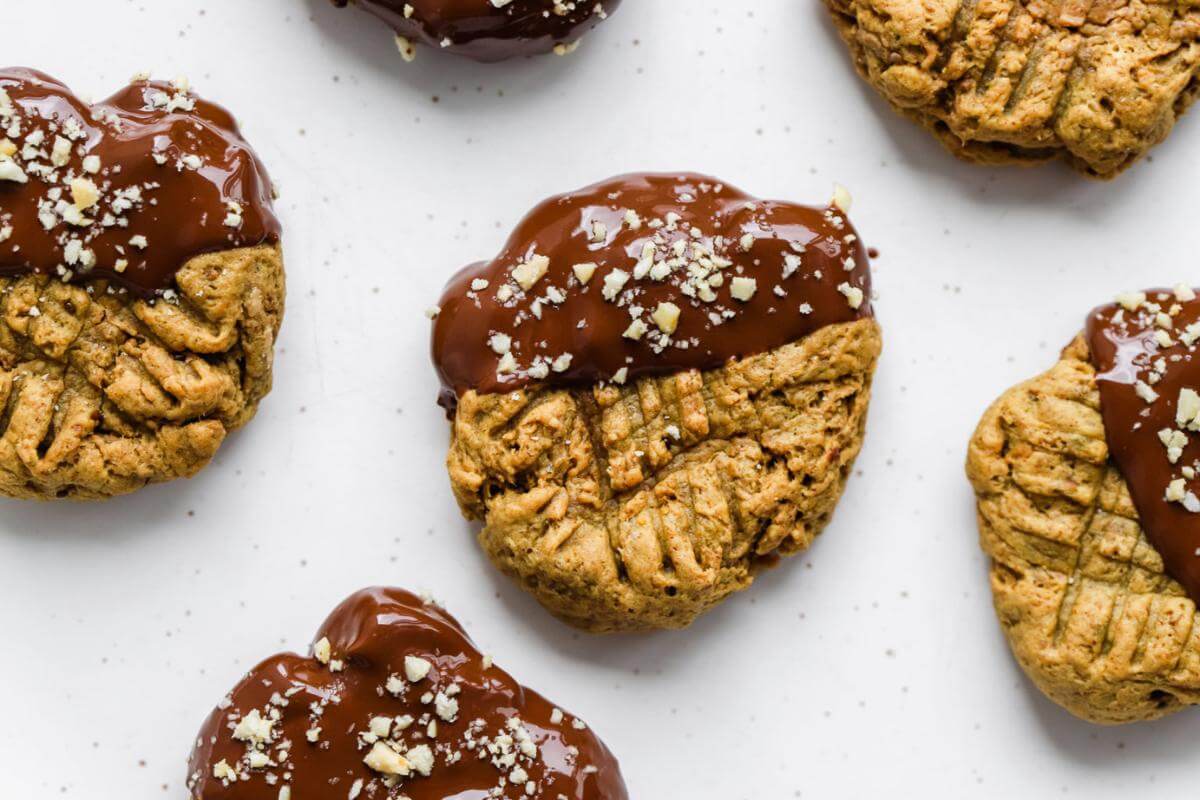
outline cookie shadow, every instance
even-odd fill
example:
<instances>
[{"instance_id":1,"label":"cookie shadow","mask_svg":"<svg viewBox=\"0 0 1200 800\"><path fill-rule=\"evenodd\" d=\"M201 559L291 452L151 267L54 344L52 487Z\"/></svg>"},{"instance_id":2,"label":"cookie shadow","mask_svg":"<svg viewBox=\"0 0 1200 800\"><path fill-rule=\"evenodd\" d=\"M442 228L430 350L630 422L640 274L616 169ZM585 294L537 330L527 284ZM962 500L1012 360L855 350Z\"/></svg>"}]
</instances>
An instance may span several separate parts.
<instances>
[{"instance_id":1,"label":"cookie shadow","mask_svg":"<svg viewBox=\"0 0 1200 800\"><path fill-rule=\"evenodd\" d=\"M1078 718L1047 697L1023 671L1013 656L1004 634L996 624L994 631L997 658L1004 658L1013 683L1019 686L1019 692L1029 713L1037 722L1027 730L1042 732L1046 747L1052 748L1063 757L1100 774L1127 775L1130 769L1164 767L1196 757L1194 743L1200 736L1200 714L1186 709L1160 720L1115 726L1101 725ZM986 560L979 580L987 582Z\"/></svg>"},{"instance_id":2,"label":"cookie shadow","mask_svg":"<svg viewBox=\"0 0 1200 800\"><path fill-rule=\"evenodd\" d=\"M212 461L195 476L145 486L129 494L103 500L36 500L0 499L0 536L36 539L39 546L53 547L60 543L68 544L84 539L102 539L106 545L120 546L154 535L165 527L185 524L192 510L202 508L220 493L217 482L229 480L222 472L233 469L240 442L246 438L244 431L236 431L227 438Z\"/></svg>"},{"instance_id":3,"label":"cookie shadow","mask_svg":"<svg viewBox=\"0 0 1200 800\"><path fill-rule=\"evenodd\" d=\"M520 101L543 93L573 70L589 70L589 62L597 56L588 46L591 35L585 37L583 44L576 52L564 57L551 54L512 59L495 63L480 63L418 44L415 61L407 62L399 55L390 26L369 13L352 5L342 8L334 7L329 0L306 0L309 10L308 19L321 30L322 40L333 50L338 62L346 64L352 81L358 69L367 70L372 76L396 82L390 100L411 103L415 100L427 109L430 97L436 97L437 108L448 111L478 110L481 95L491 100Z\"/></svg>"},{"instance_id":4,"label":"cookie shadow","mask_svg":"<svg viewBox=\"0 0 1200 800\"><path fill-rule=\"evenodd\" d=\"M117 546L136 541L152 534L163 526L179 522L184 510L202 504L200 498L210 496L196 487L177 486L181 481L170 484L142 488L133 494L104 501L70 501L0 500L0 536L36 538L41 545L51 546L81 539L102 538L105 543Z\"/></svg>"},{"instance_id":5,"label":"cookie shadow","mask_svg":"<svg viewBox=\"0 0 1200 800\"><path fill-rule=\"evenodd\" d=\"M751 587L736 593L703 614L687 628L630 633L595 634L576 629L554 617L529 594L492 566L480 547L473 548L479 568L491 583L495 596L510 615L547 646L574 660L624 676L642 672L669 673L683 662L692 661L698 653L717 653L720 647L711 640L727 639L727 632L745 627L749 614L760 620L762 614L777 612L780 624L794 619L794 609L816 606L808 601L806 593L814 584L797 575L817 559L822 536L806 552L785 559L777 566L760 573ZM472 535L477 534L480 525L471 522Z\"/></svg>"},{"instance_id":6,"label":"cookie shadow","mask_svg":"<svg viewBox=\"0 0 1200 800\"><path fill-rule=\"evenodd\" d=\"M899 164L917 173L914 189L934 208L941 202L965 202L985 206L996 206L992 213L1010 206L1044 207L1083 218L1101 218L1121 208L1120 199L1125 193L1138 191L1134 185L1148 180L1154 163L1152 156L1143 159L1128 170L1108 181L1090 178L1071 169L1062 158L1031 164L984 165L968 162L953 155L925 128L897 112L883 97L858 74L831 16L823 3L806 4L803 12L819 18L815 22L824 28L833 46L830 61L849 78L859 101L858 107L869 113L891 147L883 157L884 162ZM844 126L851 127L865 124L861 115L841 121ZM847 109L855 109L854 104L846 104ZM1120 191L1111 184L1121 183Z\"/></svg>"},{"instance_id":7,"label":"cookie shadow","mask_svg":"<svg viewBox=\"0 0 1200 800\"><path fill-rule=\"evenodd\" d=\"M1200 713L1186 709L1160 720L1115 726L1102 726L1079 719L1049 700L1026 678L1022 676L1029 707L1036 718L1048 744L1064 757L1097 772L1126 775L1131 768L1140 768L1152 772L1155 768L1172 766L1195 759L1195 742L1200 736ZM1013 670L1020 671L1014 662Z\"/></svg>"}]
</instances>

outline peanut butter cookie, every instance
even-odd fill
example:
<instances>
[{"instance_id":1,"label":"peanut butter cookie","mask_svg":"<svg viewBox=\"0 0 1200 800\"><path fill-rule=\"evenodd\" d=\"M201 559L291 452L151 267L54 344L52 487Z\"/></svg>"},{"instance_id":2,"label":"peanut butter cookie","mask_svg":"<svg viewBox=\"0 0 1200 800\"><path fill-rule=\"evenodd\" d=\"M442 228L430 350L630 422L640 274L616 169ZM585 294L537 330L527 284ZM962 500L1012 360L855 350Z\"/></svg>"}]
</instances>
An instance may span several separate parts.
<instances>
[{"instance_id":1,"label":"peanut butter cookie","mask_svg":"<svg viewBox=\"0 0 1200 800\"><path fill-rule=\"evenodd\" d=\"M1200 8L1185 0L1123 0L1077 3L1048 0L826 0L860 73L901 113L929 128L955 155L981 163L1036 162L1062 155L1079 171L1098 177L1113 177L1163 140L1197 95L1200 64Z\"/></svg>"},{"instance_id":2,"label":"peanut butter cookie","mask_svg":"<svg viewBox=\"0 0 1200 800\"><path fill-rule=\"evenodd\" d=\"M89 107L53 79L27 69L0 69L0 493L19 498L103 498L130 492L146 484L194 474L208 463L228 432L246 423L270 387L274 344L284 310L284 272L268 176L227 112L192 95L182 82L170 85L139 79L111 99Z\"/></svg>"},{"instance_id":3,"label":"peanut butter cookie","mask_svg":"<svg viewBox=\"0 0 1200 800\"><path fill-rule=\"evenodd\" d=\"M693 175L629 175L546 201L522 221L497 260L465 269L447 288L435 323L433 349L453 423L448 467L454 492L466 516L484 521L479 540L492 561L564 621L595 632L684 626L730 594L748 587L762 568L807 548L829 520L861 446L873 372L882 342L872 314L867 253L845 216L846 198L824 210L756 199L711 178Z\"/></svg>"},{"instance_id":4,"label":"peanut butter cookie","mask_svg":"<svg viewBox=\"0 0 1200 800\"><path fill-rule=\"evenodd\" d=\"M483 62L494 62L516 57L552 53L563 55L573 52L585 34L616 10L622 0L331 0L335 6L344 7L352 2L390 25L396 32L396 45L406 61L415 60L418 43Z\"/></svg>"},{"instance_id":5,"label":"peanut butter cookie","mask_svg":"<svg viewBox=\"0 0 1200 800\"><path fill-rule=\"evenodd\" d=\"M585 723L522 686L478 651L458 622L439 607L396 588L372 588L356 593L341 604L321 627L309 656L277 654L254 668L210 715L198 735L189 765L188 790L192 800L278 800L303 799L440 800L473 798L571 800L628 800L617 760Z\"/></svg>"},{"instance_id":6,"label":"peanut butter cookie","mask_svg":"<svg viewBox=\"0 0 1200 800\"><path fill-rule=\"evenodd\" d=\"M1200 461L1200 356L1200 302L1191 288L1128 294L1089 315L1087 331L1070 344L1052 370L1007 392L985 414L971 442L966 470L977 494L981 544L991 559L991 582L997 615L1017 659L1034 683L1057 703L1084 719L1107 724L1153 719L1200 702L1200 625L1196 625L1196 600L1200 595L1200 501L1197 496Z\"/></svg>"}]
</instances>

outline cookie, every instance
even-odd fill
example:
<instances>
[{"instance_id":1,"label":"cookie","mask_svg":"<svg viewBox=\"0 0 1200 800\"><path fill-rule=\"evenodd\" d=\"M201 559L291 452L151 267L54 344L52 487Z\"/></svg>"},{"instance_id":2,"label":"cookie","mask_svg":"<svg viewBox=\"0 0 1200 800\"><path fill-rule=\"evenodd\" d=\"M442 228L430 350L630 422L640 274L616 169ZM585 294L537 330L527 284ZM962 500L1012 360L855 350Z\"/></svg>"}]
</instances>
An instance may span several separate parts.
<instances>
[{"instance_id":1,"label":"cookie","mask_svg":"<svg viewBox=\"0 0 1200 800\"><path fill-rule=\"evenodd\" d=\"M400 589L374 588L356 593L341 604L321 627L309 657L288 653L275 656L254 667L210 715L200 731L190 759L187 786L192 800L289 800L335 798L382 800L441 800L448 798L627 800L628 796L616 759L585 723L524 687L479 652L456 620L440 608Z\"/></svg>"},{"instance_id":2,"label":"cookie","mask_svg":"<svg viewBox=\"0 0 1200 800\"><path fill-rule=\"evenodd\" d=\"M420 43L482 62L494 62L516 57L551 53L563 55L575 50L583 36L617 9L621 0L353 0L355 4L383 20L395 30L397 46L405 60L412 61L416 56L416 44ZM351 0L332 0L335 6L345 7Z\"/></svg>"},{"instance_id":3,"label":"cookie","mask_svg":"<svg viewBox=\"0 0 1200 800\"><path fill-rule=\"evenodd\" d=\"M183 81L165 85L140 78L107 101L88 106L56 80L30 69L0 69L0 409L0 494L21 498L104 498L130 492L150 483L191 476L208 463L228 432L248 422L271 384L274 343L284 308L284 272L269 177L227 111L192 94Z\"/></svg>"},{"instance_id":4,"label":"cookie","mask_svg":"<svg viewBox=\"0 0 1200 800\"><path fill-rule=\"evenodd\" d=\"M546 201L523 219L496 260L466 268L447 287L433 326L433 355L453 423L448 468L454 493L466 517L484 521L479 540L491 560L564 621L595 632L681 627L732 593L748 587L762 568L807 548L829 520L862 443L872 374L882 343L871 309L868 255L841 207L813 208L754 198L714 179L696 175L627 175Z\"/></svg>"},{"instance_id":5,"label":"cookie","mask_svg":"<svg viewBox=\"0 0 1200 800\"><path fill-rule=\"evenodd\" d=\"M1079 171L1098 177L1115 176L1164 139L1197 95L1200 64L1200 10L1181 0L1084 4L1035 0L1007 0L961 3L948 0L826 0L859 71L899 112L928 128L957 156L980 163L1036 162L1062 156Z\"/></svg>"},{"instance_id":6,"label":"cookie","mask_svg":"<svg viewBox=\"0 0 1200 800\"><path fill-rule=\"evenodd\" d=\"M1007 392L985 414L970 444L967 471L976 493L981 544L991 559L991 582L997 615L1017 660L1036 685L1057 703L1084 719L1107 724L1153 719L1200 702L1200 631L1195 606L1200 596L1200 397L1195 390L1200 384L1200 302L1191 288L1128 294L1089 315L1086 330L1064 350L1058 363L1044 374Z\"/></svg>"}]
</instances>

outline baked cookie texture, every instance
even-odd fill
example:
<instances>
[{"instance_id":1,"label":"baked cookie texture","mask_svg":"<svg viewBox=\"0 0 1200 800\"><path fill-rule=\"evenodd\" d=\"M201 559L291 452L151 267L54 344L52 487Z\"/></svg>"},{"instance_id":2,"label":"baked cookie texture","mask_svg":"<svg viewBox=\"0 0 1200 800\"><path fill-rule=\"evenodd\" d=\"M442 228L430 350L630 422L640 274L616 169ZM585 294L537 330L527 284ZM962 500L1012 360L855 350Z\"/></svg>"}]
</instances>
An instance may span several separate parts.
<instances>
[{"instance_id":1,"label":"baked cookie texture","mask_svg":"<svg viewBox=\"0 0 1200 800\"><path fill-rule=\"evenodd\" d=\"M124 292L110 292L103 280L69 285L52 276L36 274L0 278L0 493L11 497L97 499L131 492L147 484L190 476L207 464L229 432L248 422L271 385L273 350L284 308L284 268L278 245L263 245L201 255L190 260L176 273L174 298L151 303Z\"/></svg>"},{"instance_id":2,"label":"baked cookie texture","mask_svg":"<svg viewBox=\"0 0 1200 800\"><path fill-rule=\"evenodd\" d=\"M862 443L872 376L882 346L878 323L868 318L822 328L797 342L705 372L693 371L596 388L549 388L534 386L499 394L464 393L458 400L448 464L453 490L466 517L486 521L479 540L492 561L565 622L595 632L683 627L731 593L747 588L761 569L780 557L805 551L830 519Z\"/></svg>"},{"instance_id":3,"label":"baked cookie texture","mask_svg":"<svg viewBox=\"0 0 1200 800\"><path fill-rule=\"evenodd\" d=\"M1200 625L1196 625L1196 607L1179 584L1165 574L1162 558L1146 538L1124 479L1109 460L1095 371L1082 336L1070 344L1052 370L1007 392L986 412L970 444L966 470L976 492L981 545L991 559L990 576L996 612L1014 654L1029 677L1049 697L1082 719L1108 724L1155 719L1200 702Z\"/></svg>"},{"instance_id":4,"label":"baked cookie texture","mask_svg":"<svg viewBox=\"0 0 1200 800\"><path fill-rule=\"evenodd\" d=\"M1190 0L1110 0L1080 3L1051 0L826 0L859 72L901 113L927 127L957 156L980 163L1038 162L1062 155L1079 171L1098 177L1114 177L1164 139L1197 95L1200 64L1200 6Z\"/></svg>"}]
</instances>

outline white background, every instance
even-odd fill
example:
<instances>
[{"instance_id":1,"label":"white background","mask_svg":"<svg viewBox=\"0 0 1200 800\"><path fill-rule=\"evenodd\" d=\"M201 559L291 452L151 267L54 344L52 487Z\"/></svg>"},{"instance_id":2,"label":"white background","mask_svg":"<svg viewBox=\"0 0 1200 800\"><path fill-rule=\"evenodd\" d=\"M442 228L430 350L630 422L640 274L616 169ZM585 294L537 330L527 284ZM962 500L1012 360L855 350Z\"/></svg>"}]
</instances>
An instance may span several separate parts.
<instances>
[{"instance_id":1,"label":"white background","mask_svg":"<svg viewBox=\"0 0 1200 800\"><path fill-rule=\"evenodd\" d=\"M1197 280L1200 122L1185 119L1168 144L1113 184L1090 183L1060 166L990 169L959 164L860 84L820 4L809 0L630 0L573 55L482 67L424 49L415 64L402 63L387 32L361 11L336 11L323 0L59 0L5 3L3 60L49 71L85 95L104 98L138 70L190 77L199 92L232 108L281 187L290 293L273 394L200 476L104 504L0 502L0 798L183 798L186 754L201 719L248 667L281 648L304 649L322 617L347 593L377 582L433 591L510 672L589 721L621 758L634 800L677 798L1046 797L1128 798L1131 792L1196 790L1200 711L1146 725L1106 730L1077 721L1041 697L1016 669L993 617L963 464L966 442L983 408L1006 387L1048 366L1091 308L1122 289ZM855 224L881 255L875 266L885 341L865 449L834 521L814 547L683 632L597 639L566 629L489 567L457 511L442 466L448 436L427 354L428 324L422 313L461 264L492 257L520 215L544 196L634 169L705 171L761 196L823 204L836 180L853 189Z\"/></svg>"}]
</instances>

